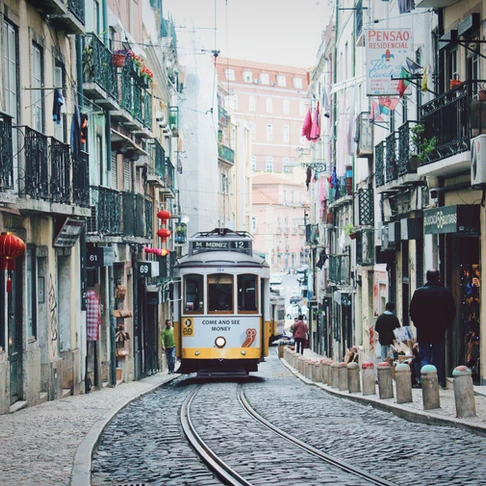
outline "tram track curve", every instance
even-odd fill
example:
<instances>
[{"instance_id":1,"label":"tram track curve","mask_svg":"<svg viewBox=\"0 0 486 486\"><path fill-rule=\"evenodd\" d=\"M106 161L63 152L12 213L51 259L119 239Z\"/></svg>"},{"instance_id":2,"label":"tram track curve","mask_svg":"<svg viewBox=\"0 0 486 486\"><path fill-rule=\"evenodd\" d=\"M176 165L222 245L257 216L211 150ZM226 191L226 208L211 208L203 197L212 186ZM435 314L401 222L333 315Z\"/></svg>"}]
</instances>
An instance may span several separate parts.
<instances>
[{"instance_id":1,"label":"tram track curve","mask_svg":"<svg viewBox=\"0 0 486 486\"><path fill-rule=\"evenodd\" d=\"M200 385L188 395L181 407L180 416L182 427L187 439L200 457L213 472L224 482L232 486L250 486L262 482L256 476L257 467L253 467L253 472L247 477L237 471L235 466L231 466L226 460L205 441L203 436L196 430L196 426L191 417L191 407L197 394L204 385ZM256 422L266 430L271 432L292 445L318 459L331 468L337 468L349 476L366 482L358 484L371 484L379 486L397 486L396 484L355 467L337 458L333 457L294 437L268 421L253 409L244 392L244 386L238 385L236 398L242 410Z\"/></svg>"}]
</instances>

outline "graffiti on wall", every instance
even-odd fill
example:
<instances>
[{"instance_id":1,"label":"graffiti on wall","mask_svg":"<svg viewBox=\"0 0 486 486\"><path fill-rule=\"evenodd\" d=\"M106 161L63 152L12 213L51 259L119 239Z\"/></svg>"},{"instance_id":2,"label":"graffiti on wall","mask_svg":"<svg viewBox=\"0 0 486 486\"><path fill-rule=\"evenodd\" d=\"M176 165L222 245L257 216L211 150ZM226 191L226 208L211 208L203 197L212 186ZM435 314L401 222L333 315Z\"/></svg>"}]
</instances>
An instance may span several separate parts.
<instances>
[{"instance_id":1,"label":"graffiti on wall","mask_svg":"<svg viewBox=\"0 0 486 486\"><path fill-rule=\"evenodd\" d=\"M49 276L48 305L49 319L49 335L51 342L50 350L51 358L55 358L57 355L57 345L56 343L58 339L58 305L56 295L56 291L53 279L51 273Z\"/></svg>"}]
</instances>

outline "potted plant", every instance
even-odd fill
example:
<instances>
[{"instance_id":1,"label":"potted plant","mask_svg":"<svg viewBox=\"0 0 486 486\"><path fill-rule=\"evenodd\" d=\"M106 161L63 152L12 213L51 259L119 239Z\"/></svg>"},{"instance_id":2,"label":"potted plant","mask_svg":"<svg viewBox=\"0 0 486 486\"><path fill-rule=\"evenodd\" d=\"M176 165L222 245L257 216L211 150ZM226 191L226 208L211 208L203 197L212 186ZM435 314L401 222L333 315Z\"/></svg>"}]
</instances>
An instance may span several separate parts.
<instances>
[{"instance_id":1,"label":"potted plant","mask_svg":"<svg viewBox=\"0 0 486 486\"><path fill-rule=\"evenodd\" d=\"M94 76L94 65L93 44L91 40L85 45L83 52L83 73L85 78L89 81L93 80Z\"/></svg>"},{"instance_id":2,"label":"potted plant","mask_svg":"<svg viewBox=\"0 0 486 486\"><path fill-rule=\"evenodd\" d=\"M153 79L153 74L144 64L141 69L141 80L143 87L149 87Z\"/></svg>"},{"instance_id":3,"label":"potted plant","mask_svg":"<svg viewBox=\"0 0 486 486\"><path fill-rule=\"evenodd\" d=\"M356 239L358 234L358 228L355 227L350 223L344 227L345 232L347 236L349 236L350 239Z\"/></svg>"},{"instance_id":4,"label":"potted plant","mask_svg":"<svg viewBox=\"0 0 486 486\"><path fill-rule=\"evenodd\" d=\"M423 164L429 161L431 155L435 152L437 144L437 137L428 138L424 137L425 126L421 123L419 123L411 128L412 136L412 142L417 152L416 155L419 162Z\"/></svg>"},{"instance_id":5,"label":"potted plant","mask_svg":"<svg viewBox=\"0 0 486 486\"><path fill-rule=\"evenodd\" d=\"M127 51L123 50L119 50L112 53L113 66L117 67L122 67L124 66L127 55Z\"/></svg>"}]
</instances>

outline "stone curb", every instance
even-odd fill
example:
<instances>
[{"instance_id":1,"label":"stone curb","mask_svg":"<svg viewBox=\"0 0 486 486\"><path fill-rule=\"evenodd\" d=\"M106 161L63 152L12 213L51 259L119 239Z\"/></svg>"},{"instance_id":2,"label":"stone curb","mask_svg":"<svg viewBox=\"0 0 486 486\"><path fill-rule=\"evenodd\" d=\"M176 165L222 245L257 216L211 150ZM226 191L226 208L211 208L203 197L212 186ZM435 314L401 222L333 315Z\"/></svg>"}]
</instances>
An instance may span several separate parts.
<instances>
[{"instance_id":1,"label":"stone curb","mask_svg":"<svg viewBox=\"0 0 486 486\"><path fill-rule=\"evenodd\" d=\"M75 454L72 471L72 478L70 482L70 486L92 486L91 479L92 457L93 452L99 441L104 430L119 412L133 401L143 396L152 392L161 386L180 376L176 374L171 376L167 375L158 383L149 385L147 389L137 393L131 397L123 399L102 416L99 420L94 423L78 447Z\"/></svg>"},{"instance_id":2,"label":"stone curb","mask_svg":"<svg viewBox=\"0 0 486 486\"><path fill-rule=\"evenodd\" d=\"M312 385L317 387L329 394L342 397L363 404L369 405L381 410L391 412L395 415L408 421L430 425L447 426L451 426L486 437L486 426L471 424L461 419L442 416L429 411L413 410L403 405L392 402L393 399L376 399L369 396L360 396L356 394L343 393L326 385L312 381L301 374L287 362L283 359L279 360L297 377L306 384Z\"/></svg>"}]
</instances>

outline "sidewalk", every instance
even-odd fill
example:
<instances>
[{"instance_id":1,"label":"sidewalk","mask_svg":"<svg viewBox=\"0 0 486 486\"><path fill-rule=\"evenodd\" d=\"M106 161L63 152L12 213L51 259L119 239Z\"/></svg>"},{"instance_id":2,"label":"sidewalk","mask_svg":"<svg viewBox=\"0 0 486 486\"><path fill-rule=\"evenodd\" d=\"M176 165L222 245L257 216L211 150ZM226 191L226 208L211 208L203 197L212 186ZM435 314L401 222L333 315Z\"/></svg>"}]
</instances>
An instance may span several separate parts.
<instances>
[{"instance_id":1,"label":"sidewalk","mask_svg":"<svg viewBox=\"0 0 486 486\"><path fill-rule=\"evenodd\" d=\"M378 395L364 396L360 393L343 392L322 383L314 382L305 377L282 358L284 365L304 382L317 386L328 393L374 406L374 407L389 411L396 415L411 421L425 423L431 425L455 426L486 437L486 386L474 386L475 393L476 417L461 419L456 417L454 390L440 390L440 409L423 411L422 389L412 389L413 402L404 404L396 404L396 398L384 399L379 399ZM322 359L325 358L309 349L304 349L304 356L311 359ZM396 388L393 395L396 397Z\"/></svg>"},{"instance_id":2,"label":"sidewalk","mask_svg":"<svg viewBox=\"0 0 486 486\"><path fill-rule=\"evenodd\" d=\"M12 414L0 415L0 427L2 439L0 443L0 486L30 486L34 485L51 486L71 485L76 486L90 486L91 453L102 431L118 411L134 400L150 392L180 375L169 375L165 372L141 380L122 384L114 388L107 388L84 395L71 396L24 409Z\"/></svg>"}]
</instances>

